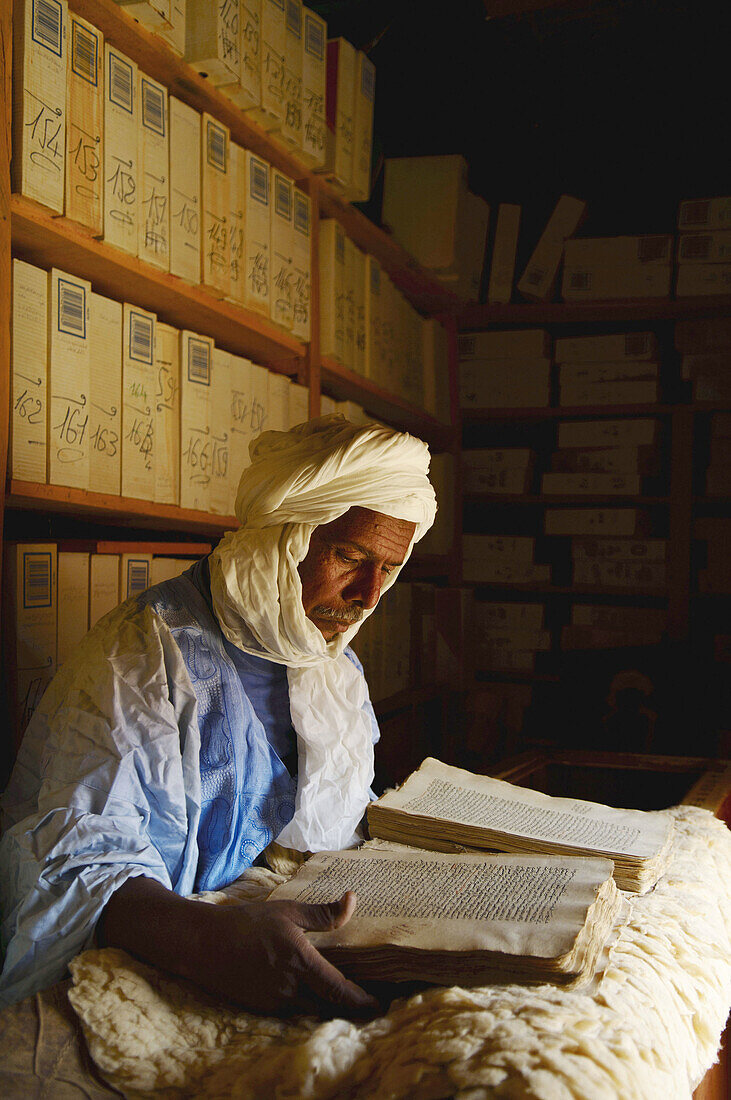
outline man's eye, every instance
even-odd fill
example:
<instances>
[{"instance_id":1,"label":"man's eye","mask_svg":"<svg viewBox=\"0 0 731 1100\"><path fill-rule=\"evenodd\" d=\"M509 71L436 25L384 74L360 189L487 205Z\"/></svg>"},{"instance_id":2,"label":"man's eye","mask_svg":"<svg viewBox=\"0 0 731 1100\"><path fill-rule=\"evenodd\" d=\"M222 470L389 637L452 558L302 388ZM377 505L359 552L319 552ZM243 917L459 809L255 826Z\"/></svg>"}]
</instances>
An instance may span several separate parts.
<instances>
[{"instance_id":1,"label":"man's eye","mask_svg":"<svg viewBox=\"0 0 731 1100\"><path fill-rule=\"evenodd\" d=\"M358 559L348 555L341 551L338 551L338 557L343 561L350 564L356 564Z\"/></svg>"}]
</instances>

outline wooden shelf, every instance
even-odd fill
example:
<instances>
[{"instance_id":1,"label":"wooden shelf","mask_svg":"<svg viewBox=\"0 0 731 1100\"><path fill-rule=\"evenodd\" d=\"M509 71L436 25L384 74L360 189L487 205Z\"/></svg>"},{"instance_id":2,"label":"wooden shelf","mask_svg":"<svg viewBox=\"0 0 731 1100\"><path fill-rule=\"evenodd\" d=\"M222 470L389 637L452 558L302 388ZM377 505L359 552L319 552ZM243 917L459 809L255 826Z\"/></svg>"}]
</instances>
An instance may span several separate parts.
<instances>
[{"instance_id":1,"label":"wooden shelf","mask_svg":"<svg viewBox=\"0 0 731 1100\"><path fill-rule=\"evenodd\" d=\"M331 359L323 358L321 368L321 380L324 389L339 400L353 400L360 404L372 415L387 420L395 420L413 433L444 449L449 447L454 438L454 429L431 416L423 410L400 397L389 393L374 383Z\"/></svg>"},{"instance_id":2,"label":"wooden shelf","mask_svg":"<svg viewBox=\"0 0 731 1100\"><path fill-rule=\"evenodd\" d=\"M131 498L94 493L67 487L10 480L5 498L5 509L39 510L55 514L69 513L122 526L134 526L155 529L183 531L218 538L228 530L235 529L240 525L235 517L217 515Z\"/></svg>"},{"instance_id":3,"label":"wooden shelf","mask_svg":"<svg viewBox=\"0 0 731 1100\"><path fill-rule=\"evenodd\" d=\"M675 409L693 407L686 404L644 404L636 405L554 406L474 409L461 408L462 426L495 421L537 421L568 418L597 417L606 417L610 418L624 416L653 417L672 414Z\"/></svg>"},{"instance_id":4,"label":"wooden shelf","mask_svg":"<svg viewBox=\"0 0 731 1100\"><path fill-rule=\"evenodd\" d=\"M731 295L674 299L641 299L575 303L553 302L542 303L530 302L509 304L465 305L456 315L459 330L479 330L495 325L530 324L574 324L635 321L650 322L708 317L731 313Z\"/></svg>"},{"instance_id":5,"label":"wooden shelf","mask_svg":"<svg viewBox=\"0 0 731 1100\"><path fill-rule=\"evenodd\" d=\"M667 590L651 589L643 590L629 589L613 586L586 586L580 585L562 586L546 584L525 584L478 581L469 581L463 580L463 586L475 589L480 589L542 594L548 596L591 596L595 595L622 596L632 599L638 598L667 600Z\"/></svg>"},{"instance_id":6,"label":"wooden shelf","mask_svg":"<svg viewBox=\"0 0 731 1100\"><path fill-rule=\"evenodd\" d=\"M176 55L163 40L134 20L126 11L111 0L70 0L68 8L100 29L107 40L134 60L142 70L167 86L171 93L198 111L211 113L229 128L232 140L260 156L292 178L304 189L317 198L324 216L337 218L353 241L362 249L374 255L393 281L422 313L455 312L460 304L458 299L412 259L399 245L344 200L328 182L309 168L271 134L254 123L220 91Z\"/></svg>"},{"instance_id":7,"label":"wooden shelf","mask_svg":"<svg viewBox=\"0 0 731 1100\"><path fill-rule=\"evenodd\" d=\"M91 281L94 291L110 296L120 301L130 301L157 314L160 319L179 328L190 329L212 337L218 346L284 373L295 373L306 352L305 345L258 314L217 298L202 288L188 283L94 238L80 226L62 217L54 217L40 205L19 195L12 195L10 204L13 254L46 269L55 266Z\"/></svg>"},{"instance_id":8,"label":"wooden shelf","mask_svg":"<svg viewBox=\"0 0 731 1100\"><path fill-rule=\"evenodd\" d=\"M464 493L464 502L472 502L496 504L511 504L542 505L565 504L628 503L649 505L669 503L670 498L666 496L651 496L647 495L587 493L583 494L553 494L549 495L529 494L508 494Z\"/></svg>"}]
</instances>

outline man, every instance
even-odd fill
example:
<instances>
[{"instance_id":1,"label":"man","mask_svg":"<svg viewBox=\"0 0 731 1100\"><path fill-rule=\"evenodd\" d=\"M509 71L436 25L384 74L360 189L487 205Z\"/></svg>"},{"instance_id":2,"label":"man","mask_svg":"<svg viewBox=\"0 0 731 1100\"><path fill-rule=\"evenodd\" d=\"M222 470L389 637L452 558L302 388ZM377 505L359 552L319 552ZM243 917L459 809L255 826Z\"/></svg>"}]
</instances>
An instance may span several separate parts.
<instances>
[{"instance_id":1,"label":"man","mask_svg":"<svg viewBox=\"0 0 731 1100\"><path fill-rule=\"evenodd\" d=\"M5 799L8 829L0 845L0 883L6 953L0 995L7 1004L62 978L69 959L99 937L257 1011L367 1010L372 1001L311 948L303 930L338 926L350 918L355 900L350 894L325 907L287 903L212 907L186 895L227 886L275 842L297 852L344 848L357 842L373 776L373 743L378 734L360 665L346 646L436 514L426 446L412 437L374 426L358 428L330 416L284 433L266 432L251 446L252 464L242 476L236 511L242 527L224 537L212 555L180 577L125 603L100 622L54 679L29 727Z\"/></svg>"}]
</instances>

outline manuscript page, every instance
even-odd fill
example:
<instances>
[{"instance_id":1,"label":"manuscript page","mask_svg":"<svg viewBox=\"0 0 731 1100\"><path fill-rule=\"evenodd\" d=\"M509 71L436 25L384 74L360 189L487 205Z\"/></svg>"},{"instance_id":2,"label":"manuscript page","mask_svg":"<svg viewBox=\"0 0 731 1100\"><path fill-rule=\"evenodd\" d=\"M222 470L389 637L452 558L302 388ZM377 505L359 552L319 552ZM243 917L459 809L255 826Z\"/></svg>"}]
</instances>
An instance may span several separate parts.
<instances>
[{"instance_id":1,"label":"manuscript page","mask_svg":"<svg viewBox=\"0 0 731 1100\"><path fill-rule=\"evenodd\" d=\"M495 952L513 955L551 958L570 951L602 884L612 875L611 860L566 857L484 855L461 854L457 857L439 853L365 849L358 851L320 853L310 859L292 880L275 890L269 900L295 900L314 904L338 899L347 890L355 891L358 901L354 917L340 929L310 935L318 949L340 946L364 947L388 944L437 952Z\"/></svg>"},{"instance_id":2,"label":"manuscript page","mask_svg":"<svg viewBox=\"0 0 731 1100\"><path fill-rule=\"evenodd\" d=\"M651 858L663 847L669 835L670 825L667 819L640 811L619 809L577 799L552 797L499 780L473 774L428 758L398 791L388 792L376 805L376 819L384 810L396 810L421 822L436 818L546 844L558 843L605 854L610 857L616 854L643 859Z\"/></svg>"}]
</instances>

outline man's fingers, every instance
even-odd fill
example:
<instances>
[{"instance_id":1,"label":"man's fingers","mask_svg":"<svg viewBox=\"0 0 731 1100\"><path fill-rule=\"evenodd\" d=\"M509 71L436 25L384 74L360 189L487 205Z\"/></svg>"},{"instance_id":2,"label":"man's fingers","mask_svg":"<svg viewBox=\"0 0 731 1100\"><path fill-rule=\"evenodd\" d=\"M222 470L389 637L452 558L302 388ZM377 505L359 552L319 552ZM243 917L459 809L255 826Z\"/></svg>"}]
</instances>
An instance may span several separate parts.
<instances>
[{"instance_id":1,"label":"man's fingers","mask_svg":"<svg viewBox=\"0 0 731 1100\"><path fill-rule=\"evenodd\" d=\"M301 980L315 996L325 1002L346 1011L371 1011L379 1007L377 1000L359 986L348 979L334 966L320 954L312 944L304 937L300 950L302 962L306 968Z\"/></svg>"},{"instance_id":2,"label":"man's fingers","mask_svg":"<svg viewBox=\"0 0 731 1100\"><path fill-rule=\"evenodd\" d=\"M325 931L340 927L350 919L356 907L356 895L351 891L347 891L340 899L329 903L316 904L298 903L290 903L292 907L288 912L289 917L298 927L308 931Z\"/></svg>"}]
</instances>

